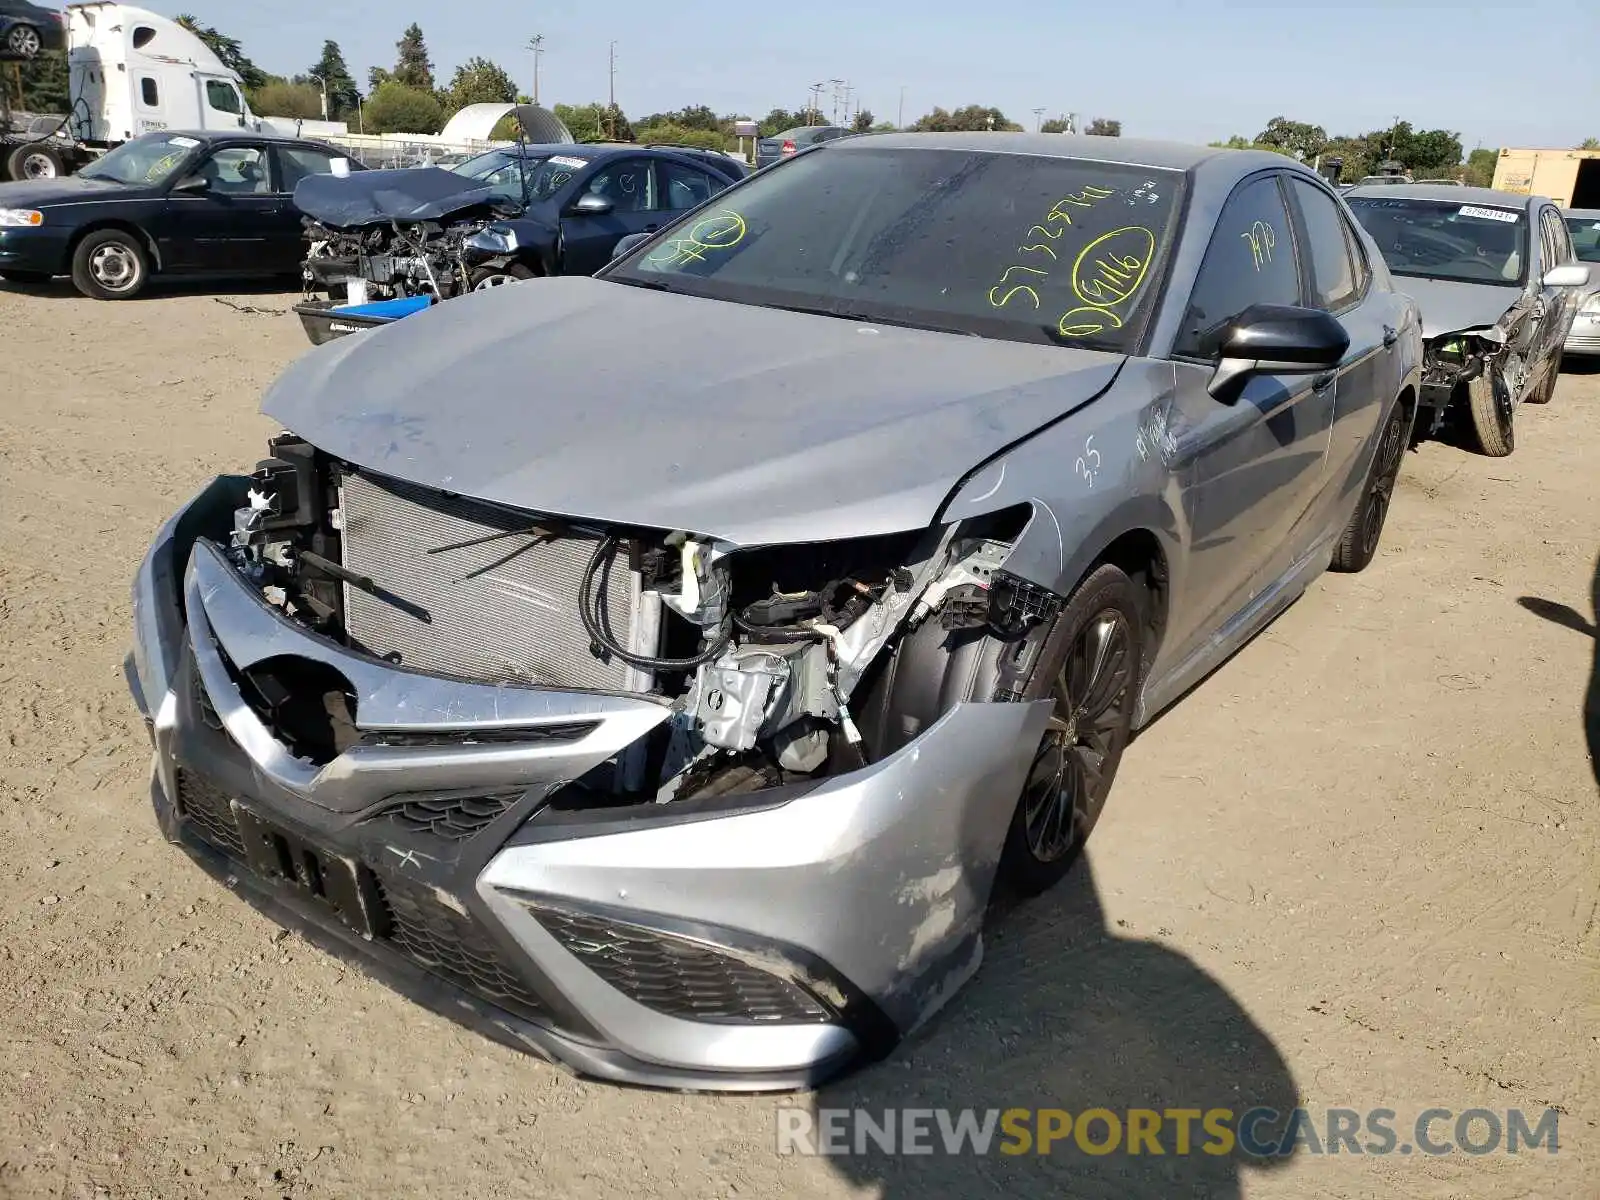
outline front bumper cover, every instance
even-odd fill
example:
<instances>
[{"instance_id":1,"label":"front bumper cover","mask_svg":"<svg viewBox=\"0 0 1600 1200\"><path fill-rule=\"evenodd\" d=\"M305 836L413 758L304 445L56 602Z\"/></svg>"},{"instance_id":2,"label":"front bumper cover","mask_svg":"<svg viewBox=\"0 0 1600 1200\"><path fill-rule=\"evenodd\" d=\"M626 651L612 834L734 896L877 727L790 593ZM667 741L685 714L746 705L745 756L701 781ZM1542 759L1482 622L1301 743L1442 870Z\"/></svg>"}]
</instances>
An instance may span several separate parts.
<instances>
[{"instance_id":1,"label":"front bumper cover","mask_svg":"<svg viewBox=\"0 0 1600 1200\"><path fill-rule=\"evenodd\" d=\"M978 967L983 914L1011 810L1048 715L1048 704L959 704L904 749L861 770L797 787L719 801L575 811L549 801L668 719L666 706L639 696L480 685L423 674L357 654L307 631L264 602L207 538L225 535L246 481L219 478L162 528L134 582L135 641L128 679L154 739L153 803L165 834L256 906L421 1003L506 1042L599 1078L691 1089L766 1090L811 1086L861 1060L880 1055L933 1012ZM294 757L246 700L239 681L255 665L290 655L338 672L354 692L360 743L322 766Z\"/></svg>"}]
</instances>

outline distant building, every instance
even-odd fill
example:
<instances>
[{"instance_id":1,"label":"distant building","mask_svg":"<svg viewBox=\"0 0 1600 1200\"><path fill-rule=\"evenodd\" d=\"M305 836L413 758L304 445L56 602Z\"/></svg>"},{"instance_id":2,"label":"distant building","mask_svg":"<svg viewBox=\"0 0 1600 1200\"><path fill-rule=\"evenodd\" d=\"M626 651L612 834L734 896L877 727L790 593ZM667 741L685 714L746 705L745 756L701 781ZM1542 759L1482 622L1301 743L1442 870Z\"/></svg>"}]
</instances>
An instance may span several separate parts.
<instances>
[{"instance_id":1,"label":"distant building","mask_svg":"<svg viewBox=\"0 0 1600 1200\"><path fill-rule=\"evenodd\" d=\"M1500 150L1492 183L1494 189L1525 195L1533 194L1547 196L1563 207L1584 208L1600 208L1600 150L1505 148Z\"/></svg>"}]
</instances>

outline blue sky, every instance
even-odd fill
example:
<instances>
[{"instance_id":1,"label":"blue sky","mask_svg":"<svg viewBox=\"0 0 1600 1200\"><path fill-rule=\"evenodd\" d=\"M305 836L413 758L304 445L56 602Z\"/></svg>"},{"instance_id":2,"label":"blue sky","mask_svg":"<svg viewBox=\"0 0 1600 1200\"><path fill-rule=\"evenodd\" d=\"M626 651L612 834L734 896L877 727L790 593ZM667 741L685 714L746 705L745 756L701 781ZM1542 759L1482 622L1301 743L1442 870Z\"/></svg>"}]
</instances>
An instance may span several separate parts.
<instances>
[{"instance_id":1,"label":"blue sky","mask_svg":"<svg viewBox=\"0 0 1600 1200\"><path fill-rule=\"evenodd\" d=\"M337 39L362 86L369 65L393 65L395 40L411 20L421 23L440 77L479 53L500 62L529 90L533 60L522 47L534 32L546 37L541 79L542 101L580 103L607 97L607 45L617 40L617 100L632 117L692 103L758 116L775 106L799 108L816 80L847 79L879 119L895 120L904 86L907 122L934 105L993 104L1031 127L1035 107L1122 119L1125 134L1201 142L1259 131L1274 114L1321 124L1334 134L1386 127L1398 114L1418 127L1458 130L1465 145L1568 146L1600 133L1600 7L1587 0L1509 0L1496 6L1438 0L1277 0L1215 0L1207 4L1169 0L1012 0L998 4L933 0L887 5L814 0L803 6L742 5L704 0L571 0L548 7L510 0L171 0L241 41L254 61L278 74L301 71L317 59L323 38Z\"/></svg>"}]
</instances>

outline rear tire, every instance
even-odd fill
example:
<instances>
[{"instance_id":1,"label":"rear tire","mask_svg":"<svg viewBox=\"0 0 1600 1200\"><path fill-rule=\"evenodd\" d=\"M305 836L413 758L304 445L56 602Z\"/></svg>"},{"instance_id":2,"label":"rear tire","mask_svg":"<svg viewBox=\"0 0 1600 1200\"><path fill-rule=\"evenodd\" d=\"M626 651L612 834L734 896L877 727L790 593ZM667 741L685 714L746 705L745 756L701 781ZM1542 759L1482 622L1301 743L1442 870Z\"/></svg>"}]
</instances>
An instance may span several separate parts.
<instances>
[{"instance_id":1,"label":"rear tire","mask_svg":"<svg viewBox=\"0 0 1600 1200\"><path fill-rule=\"evenodd\" d=\"M1376 553L1410 436L1411 419L1403 405L1397 403L1380 439L1369 476L1358 505L1340 539L1331 562L1331 570L1353 574L1362 570L1370 564Z\"/></svg>"},{"instance_id":2,"label":"rear tire","mask_svg":"<svg viewBox=\"0 0 1600 1200\"><path fill-rule=\"evenodd\" d=\"M145 251L135 236L119 229L106 229L91 233L79 243L73 255L72 276L74 284L83 295L100 300L123 300L133 298L143 290L149 278L149 262Z\"/></svg>"},{"instance_id":3,"label":"rear tire","mask_svg":"<svg viewBox=\"0 0 1600 1200\"><path fill-rule=\"evenodd\" d=\"M1489 366L1466 386L1466 401L1468 413L1481 453L1490 457L1505 457L1513 452L1515 445L1513 417L1514 407L1506 383L1497 371Z\"/></svg>"},{"instance_id":4,"label":"rear tire","mask_svg":"<svg viewBox=\"0 0 1600 1200\"><path fill-rule=\"evenodd\" d=\"M1527 397L1528 403L1541 404L1547 404L1551 401L1558 382L1563 354L1558 352L1547 368L1547 372L1539 387Z\"/></svg>"},{"instance_id":5,"label":"rear tire","mask_svg":"<svg viewBox=\"0 0 1600 1200\"><path fill-rule=\"evenodd\" d=\"M40 53L43 43L40 31L32 25L18 23L11 28L6 38L6 49L10 55L24 59L32 59Z\"/></svg>"}]
</instances>

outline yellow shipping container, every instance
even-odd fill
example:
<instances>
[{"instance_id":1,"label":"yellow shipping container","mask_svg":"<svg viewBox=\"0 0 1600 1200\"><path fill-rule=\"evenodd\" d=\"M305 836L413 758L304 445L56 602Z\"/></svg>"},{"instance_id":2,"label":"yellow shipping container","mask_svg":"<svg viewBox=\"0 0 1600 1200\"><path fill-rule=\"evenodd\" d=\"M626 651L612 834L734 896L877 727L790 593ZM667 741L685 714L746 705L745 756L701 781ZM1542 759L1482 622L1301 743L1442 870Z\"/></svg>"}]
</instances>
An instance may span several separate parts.
<instances>
[{"instance_id":1,"label":"yellow shipping container","mask_svg":"<svg viewBox=\"0 0 1600 1200\"><path fill-rule=\"evenodd\" d=\"M1600 150L1505 148L1500 151L1492 184L1495 189L1524 195L1531 194L1547 196L1562 207L1600 208Z\"/></svg>"}]
</instances>

